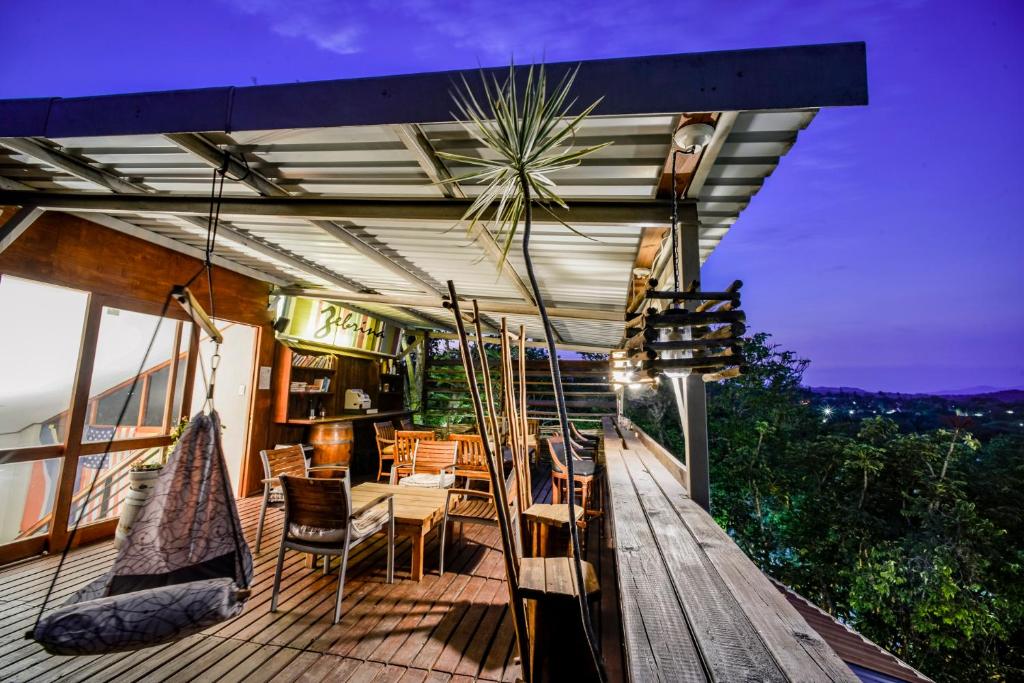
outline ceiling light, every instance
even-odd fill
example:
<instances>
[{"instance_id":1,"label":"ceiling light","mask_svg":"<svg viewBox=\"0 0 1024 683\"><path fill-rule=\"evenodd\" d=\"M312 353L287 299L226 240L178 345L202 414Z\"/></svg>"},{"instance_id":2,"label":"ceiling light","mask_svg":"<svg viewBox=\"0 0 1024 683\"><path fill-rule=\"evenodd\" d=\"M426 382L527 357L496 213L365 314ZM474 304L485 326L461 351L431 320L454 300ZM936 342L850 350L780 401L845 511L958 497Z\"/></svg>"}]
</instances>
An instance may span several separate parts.
<instances>
[{"instance_id":1,"label":"ceiling light","mask_svg":"<svg viewBox=\"0 0 1024 683\"><path fill-rule=\"evenodd\" d=\"M706 123L687 123L676 130L673 136L673 140L676 146L687 154L692 154L698 152L709 144L714 134L714 127Z\"/></svg>"}]
</instances>

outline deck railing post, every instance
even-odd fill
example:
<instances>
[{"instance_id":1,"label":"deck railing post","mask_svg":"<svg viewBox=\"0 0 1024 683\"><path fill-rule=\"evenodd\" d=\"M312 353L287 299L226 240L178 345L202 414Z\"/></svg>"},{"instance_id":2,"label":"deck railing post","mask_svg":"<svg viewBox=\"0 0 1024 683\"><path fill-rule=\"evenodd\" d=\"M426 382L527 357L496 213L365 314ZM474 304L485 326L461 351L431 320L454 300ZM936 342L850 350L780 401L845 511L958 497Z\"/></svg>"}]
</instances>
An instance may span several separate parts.
<instances>
[{"instance_id":1,"label":"deck railing post","mask_svg":"<svg viewBox=\"0 0 1024 683\"><path fill-rule=\"evenodd\" d=\"M705 510L710 511L709 451L708 443L707 408L705 387L702 377L696 373L672 380L685 443L685 462L689 475L689 493L691 498ZM699 229L695 215L690 214L682 219L677 232L680 281L679 288L685 288L691 283L700 281ZM689 310L695 310L699 301L687 301L684 306Z\"/></svg>"}]
</instances>

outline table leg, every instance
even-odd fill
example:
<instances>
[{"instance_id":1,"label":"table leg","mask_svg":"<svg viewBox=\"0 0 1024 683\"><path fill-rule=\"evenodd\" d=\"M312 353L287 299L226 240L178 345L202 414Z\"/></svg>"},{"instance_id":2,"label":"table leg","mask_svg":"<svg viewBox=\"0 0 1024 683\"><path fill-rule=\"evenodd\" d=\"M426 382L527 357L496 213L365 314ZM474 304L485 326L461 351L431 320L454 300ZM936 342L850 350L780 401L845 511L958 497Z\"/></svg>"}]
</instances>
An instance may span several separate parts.
<instances>
[{"instance_id":1,"label":"table leg","mask_svg":"<svg viewBox=\"0 0 1024 683\"><path fill-rule=\"evenodd\" d=\"M425 534L417 534L412 540L412 556L411 579L418 582L422 580L424 569L424 558Z\"/></svg>"}]
</instances>

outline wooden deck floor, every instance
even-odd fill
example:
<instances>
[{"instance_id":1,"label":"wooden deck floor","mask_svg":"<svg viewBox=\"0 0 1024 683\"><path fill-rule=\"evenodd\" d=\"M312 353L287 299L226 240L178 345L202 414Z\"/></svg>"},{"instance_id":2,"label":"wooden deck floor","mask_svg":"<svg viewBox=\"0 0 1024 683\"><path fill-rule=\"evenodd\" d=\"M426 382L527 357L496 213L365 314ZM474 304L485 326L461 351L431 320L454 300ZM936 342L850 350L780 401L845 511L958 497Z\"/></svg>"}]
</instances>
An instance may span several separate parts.
<instances>
[{"instance_id":1,"label":"wooden deck floor","mask_svg":"<svg viewBox=\"0 0 1024 683\"><path fill-rule=\"evenodd\" d=\"M458 543L446 562L446 576L437 576L438 539L433 534L427 545L426 574L420 583L409 580L410 542L401 540L397 550L395 583L385 584L385 551L383 539L360 545L350 562L341 624L331 625L337 578L305 568L300 554L288 554L278 613L268 612L281 513L271 511L261 554L255 558L254 592L242 616L182 641L135 652L89 657L53 657L21 635L32 626L58 558L40 558L0 570L0 681L191 681L403 681L512 681L518 676L498 535L495 529L466 526L466 541ZM51 603L58 606L72 592L107 569L115 556L111 543L102 543L73 551L63 569ZM240 500L240 513L251 544L256 526L259 498Z\"/></svg>"}]
</instances>

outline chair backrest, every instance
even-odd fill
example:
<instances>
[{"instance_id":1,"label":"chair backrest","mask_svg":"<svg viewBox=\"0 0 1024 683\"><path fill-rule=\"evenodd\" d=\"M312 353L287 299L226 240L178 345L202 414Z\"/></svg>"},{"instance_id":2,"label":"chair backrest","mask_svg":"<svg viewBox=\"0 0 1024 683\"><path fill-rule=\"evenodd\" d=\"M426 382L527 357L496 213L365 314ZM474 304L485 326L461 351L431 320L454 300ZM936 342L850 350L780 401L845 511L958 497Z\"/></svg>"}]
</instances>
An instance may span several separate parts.
<instances>
[{"instance_id":1,"label":"chair backrest","mask_svg":"<svg viewBox=\"0 0 1024 683\"><path fill-rule=\"evenodd\" d=\"M351 513L351 505L347 478L309 478L284 475L280 477L283 492L285 515L285 530L292 524L323 529L347 529Z\"/></svg>"},{"instance_id":2,"label":"chair backrest","mask_svg":"<svg viewBox=\"0 0 1024 683\"><path fill-rule=\"evenodd\" d=\"M291 445L278 448L259 451L263 463L265 479L272 479L284 475L296 477L305 477L307 473L306 462L301 445Z\"/></svg>"},{"instance_id":3,"label":"chair backrest","mask_svg":"<svg viewBox=\"0 0 1024 683\"><path fill-rule=\"evenodd\" d=\"M458 442L458 464L463 467L487 470L487 464L483 441L481 436L477 434L453 434L449 436L449 440Z\"/></svg>"},{"instance_id":4,"label":"chair backrest","mask_svg":"<svg viewBox=\"0 0 1024 683\"><path fill-rule=\"evenodd\" d=\"M556 471L562 473L566 472L565 459L565 452L563 439L559 436L553 436L548 439L547 443L552 462L552 468Z\"/></svg>"},{"instance_id":5,"label":"chair backrest","mask_svg":"<svg viewBox=\"0 0 1024 683\"><path fill-rule=\"evenodd\" d=\"M571 435L576 443L585 443L594 441L596 437L585 434L576 426L576 424L570 421L569 423Z\"/></svg>"},{"instance_id":6,"label":"chair backrest","mask_svg":"<svg viewBox=\"0 0 1024 683\"><path fill-rule=\"evenodd\" d=\"M456 463L459 441L435 441L421 440L416 443L413 455L413 473L418 473L438 474L444 467L448 467Z\"/></svg>"},{"instance_id":7,"label":"chair backrest","mask_svg":"<svg viewBox=\"0 0 1024 683\"><path fill-rule=\"evenodd\" d=\"M435 433L431 430L399 430L395 432L395 438L394 459L395 465L411 464L413 459L413 454L417 443L421 441L433 441L436 437Z\"/></svg>"},{"instance_id":8,"label":"chair backrest","mask_svg":"<svg viewBox=\"0 0 1024 683\"><path fill-rule=\"evenodd\" d=\"M402 418L400 421L400 429L406 431L414 431L415 427L411 419L407 418Z\"/></svg>"},{"instance_id":9,"label":"chair backrest","mask_svg":"<svg viewBox=\"0 0 1024 683\"><path fill-rule=\"evenodd\" d=\"M536 436L540 434L540 420L531 418L527 420L528 434Z\"/></svg>"},{"instance_id":10,"label":"chair backrest","mask_svg":"<svg viewBox=\"0 0 1024 683\"><path fill-rule=\"evenodd\" d=\"M394 441L396 432L394 425L389 421L384 421L380 422L375 422L373 425L375 432L377 438L389 441Z\"/></svg>"}]
</instances>

